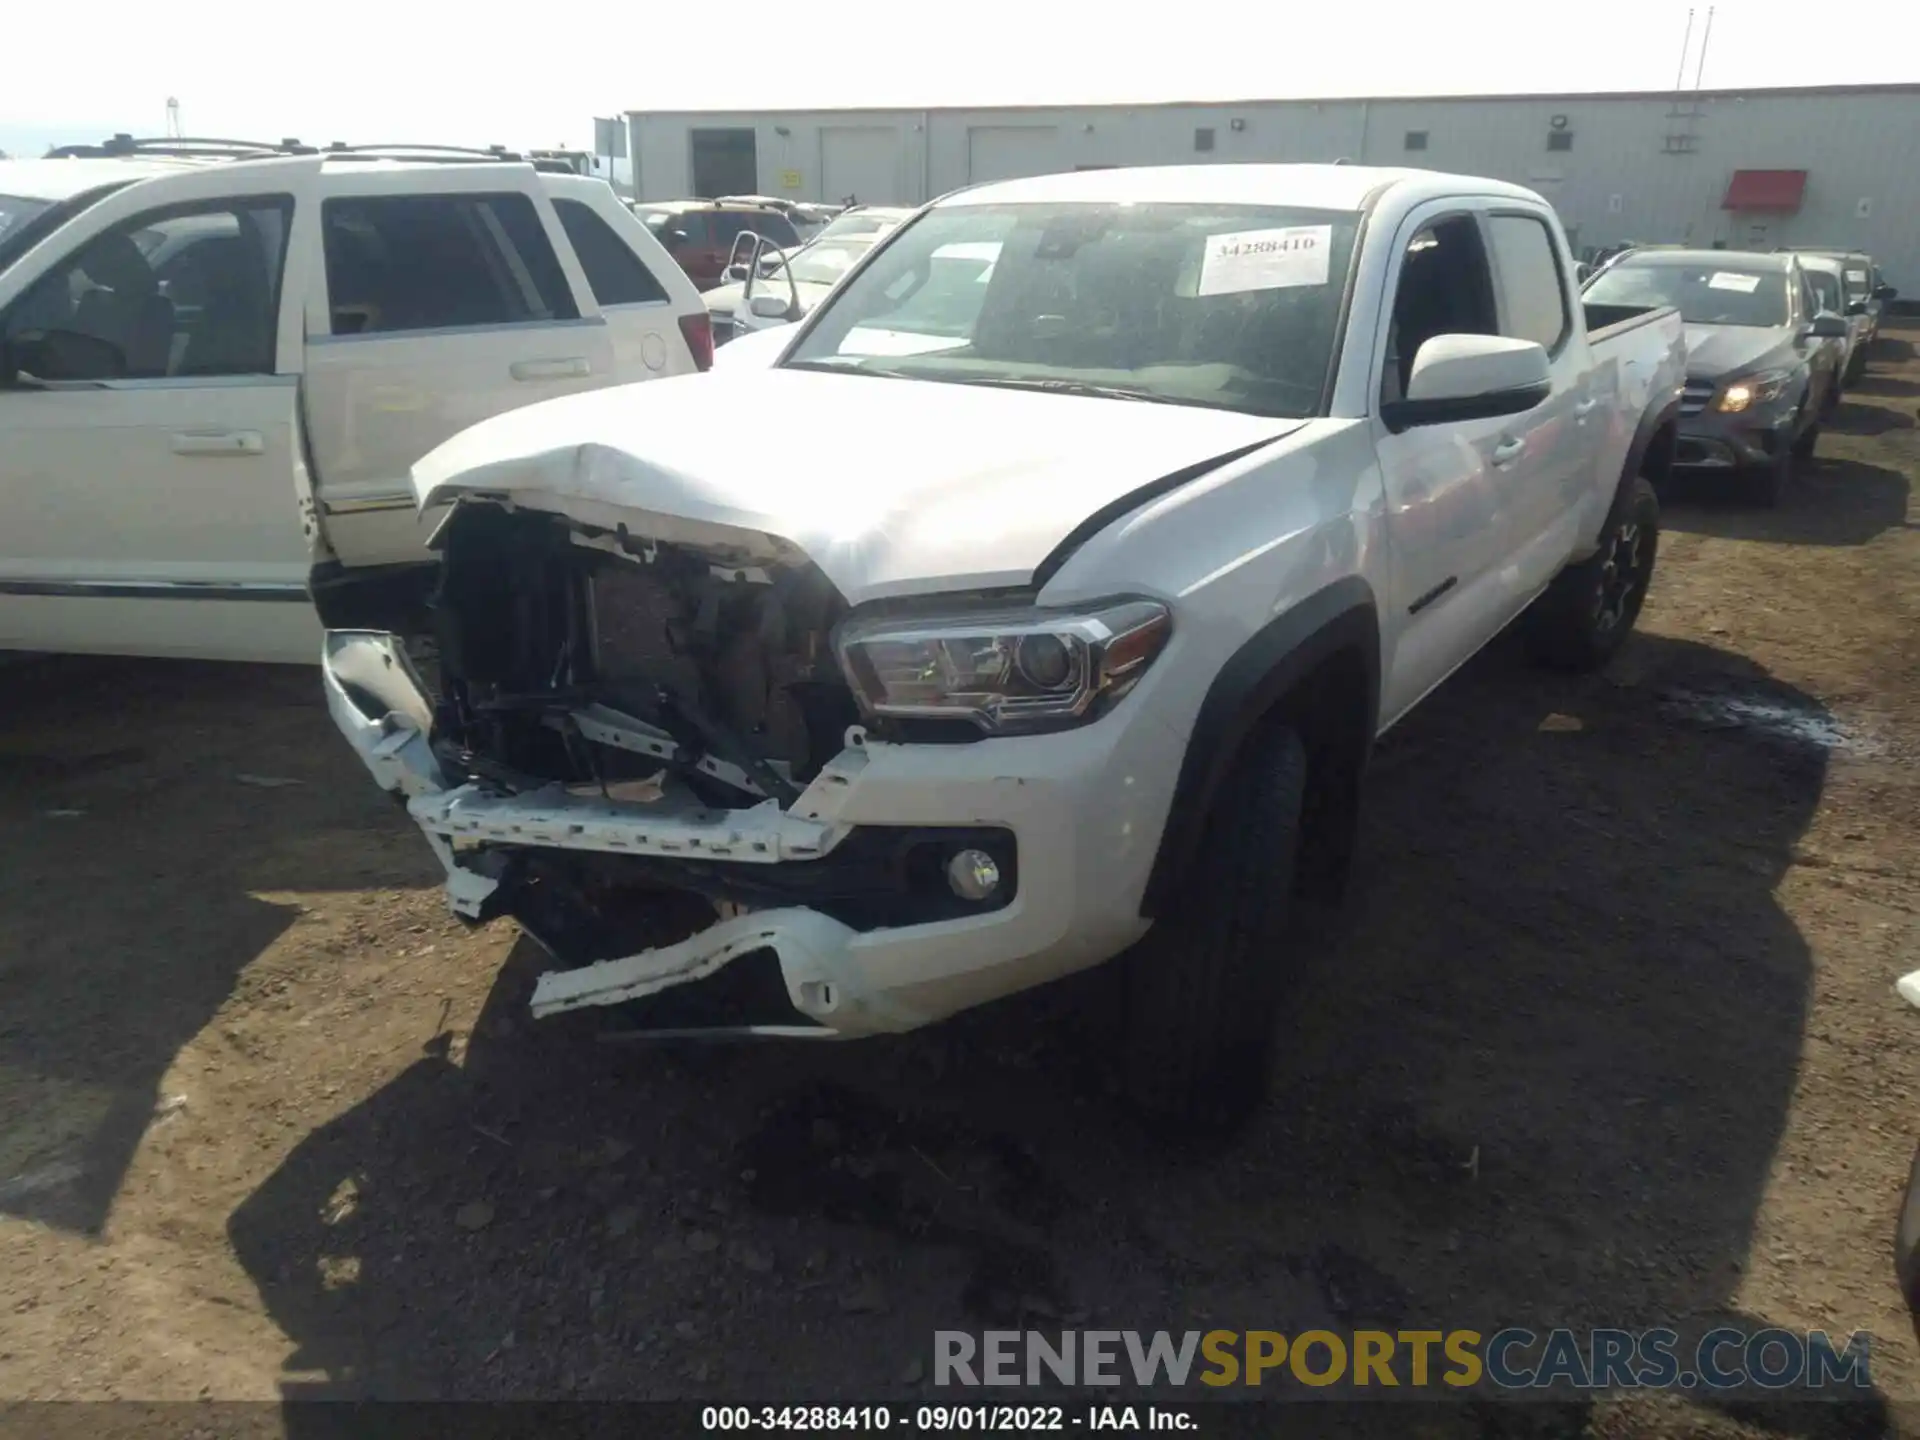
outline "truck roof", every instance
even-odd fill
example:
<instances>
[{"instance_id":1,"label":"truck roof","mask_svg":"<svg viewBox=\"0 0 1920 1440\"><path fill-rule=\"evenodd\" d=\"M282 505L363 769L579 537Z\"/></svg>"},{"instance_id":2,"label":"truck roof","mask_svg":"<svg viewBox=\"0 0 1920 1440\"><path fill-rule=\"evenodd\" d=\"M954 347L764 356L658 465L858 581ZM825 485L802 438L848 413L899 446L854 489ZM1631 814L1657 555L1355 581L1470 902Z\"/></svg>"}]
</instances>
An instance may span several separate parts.
<instances>
[{"instance_id":1,"label":"truck roof","mask_svg":"<svg viewBox=\"0 0 1920 1440\"><path fill-rule=\"evenodd\" d=\"M1537 193L1502 181L1423 170L1326 164L1228 164L1112 168L983 183L942 197L941 204L1043 203L1048 201L1273 204L1277 200L1307 209L1360 210L1389 190L1404 190L1408 205L1430 197L1467 194L1540 201Z\"/></svg>"}]
</instances>

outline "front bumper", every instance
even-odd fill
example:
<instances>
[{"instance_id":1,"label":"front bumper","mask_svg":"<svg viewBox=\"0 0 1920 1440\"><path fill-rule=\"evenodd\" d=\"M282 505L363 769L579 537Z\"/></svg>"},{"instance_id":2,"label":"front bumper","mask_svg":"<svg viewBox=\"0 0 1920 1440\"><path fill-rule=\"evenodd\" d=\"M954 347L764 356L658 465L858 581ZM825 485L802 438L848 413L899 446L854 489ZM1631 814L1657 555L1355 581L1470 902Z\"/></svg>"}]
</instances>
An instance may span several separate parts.
<instances>
[{"instance_id":1,"label":"front bumper","mask_svg":"<svg viewBox=\"0 0 1920 1440\"><path fill-rule=\"evenodd\" d=\"M1768 466L1793 440L1794 405L1777 401L1748 411L1729 414L1714 410L1710 400L1703 409L1690 413L1684 410L1679 419L1674 459L1675 466L1702 469L1735 469Z\"/></svg>"},{"instance_id":2,"label":"front bumper","mask_svg":"<svg viewBox=\"0 0 1920 1440\"><path fill-rule=\"evenodd\" d=\"M396 637L373 631L333 631L326 636L322 663L330 713L380 787L400 797L446 870L448 902L455 913L478 920L497 910L505 856L573 852L643 857L650 868L803 865L831 855L865 826L1009 832L1018 855L1018 888L1001 908L928 922L859 929L805 905L781 904L721 917L685 941L551 972L538 981L532 1006L535 1015L639 999L710 980L746 957L774 955L793 1023L701 1023L701 1032L767 1033L829 1038L908 1030L1111 958L1146 932L1138 909L1181 760L1182 740L1149 715L1116 713L1078 731L962 744L895 745L849 735L849 744L784 812L774 800L734 810L583 798L558 786L518 796L448 779L430 745L432 708Z\"/></svg>"}]
</instances>

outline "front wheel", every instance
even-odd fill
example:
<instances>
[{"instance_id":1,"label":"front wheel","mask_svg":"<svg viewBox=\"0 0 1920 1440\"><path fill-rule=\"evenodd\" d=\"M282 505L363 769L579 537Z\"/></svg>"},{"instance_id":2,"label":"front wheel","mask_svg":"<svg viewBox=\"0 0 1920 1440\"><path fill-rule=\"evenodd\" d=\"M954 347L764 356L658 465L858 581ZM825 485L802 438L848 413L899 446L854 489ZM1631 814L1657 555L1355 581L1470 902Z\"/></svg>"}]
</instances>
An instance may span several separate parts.
<instances>
[{"instance_id":1,"label":"front wheel","mask_svg":"<svg viewBox=\"0 0 1920 1440\"><path fill-rule=\"evenodd\" d=\"M1561 670L1592 670L1604 665L1618 650L1636 622L1653 575L1659 539L1659 503L1650 481L1637 476L1629 492L1617 506L1595 555L1562 571L1527 612L1523 635L1533 659Z\"/></svg>"},{"instance_id":2,"label":"front wheel","mask_svg":"<svg viewBox=\"0 0 1920 1440\"><path fill-rule=\"evenodd\" d=\"M1241 1122L1264 1099L1274 1036L1291 966L1287 932L1307 774L1306 748L1293 730L1273 725L1252 735L1219 791L1186 885L1175 902L1141 941L1117 961L1124 994L1121 1068L1128 1097L1148 1120L1182 1130L1219 1133Z\"/></svg>"}]
</instances>

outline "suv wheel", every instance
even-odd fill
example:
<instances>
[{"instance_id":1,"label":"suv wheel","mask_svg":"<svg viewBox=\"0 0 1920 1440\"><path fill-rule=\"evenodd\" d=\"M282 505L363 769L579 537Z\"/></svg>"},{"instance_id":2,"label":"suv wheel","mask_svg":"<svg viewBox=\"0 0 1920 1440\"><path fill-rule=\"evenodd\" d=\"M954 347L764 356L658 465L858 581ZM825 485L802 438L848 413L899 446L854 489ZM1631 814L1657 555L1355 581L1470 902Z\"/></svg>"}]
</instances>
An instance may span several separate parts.
<instances>
[{"instance_id":1,"label":"suv wheel","mask_svg":"<svg viewBox=\"0 0 1920 1440\"><path fill-rule=\"evenodd\" d=\"M1659 502L1650 481L1638 476L1617 507L1595 555L1562 571L1526 613L1522 635L1534 660L1563 670L1590 670L1602 666L1617 652L1636 622L1653 575L1659 542Z\"/></svg>"},{"instance_id":2,"label":"suv wheel","mask_svg":"<svg viewBox=\"0 0 1920 1440\"><path fill-rule=\"evenodd\" d=\"M1274 724L1254 734L1223 784L1183 893L1140 942L1119 959L1124 1008L1121 1061L1127 1095L1148 1119L1187 1131L1225 1132L1246 1118L1264 1098L1278 1015L1290 972L1288 923L1307 770L1306 751L1294 731Z\"/></svg>"}]
</instances>

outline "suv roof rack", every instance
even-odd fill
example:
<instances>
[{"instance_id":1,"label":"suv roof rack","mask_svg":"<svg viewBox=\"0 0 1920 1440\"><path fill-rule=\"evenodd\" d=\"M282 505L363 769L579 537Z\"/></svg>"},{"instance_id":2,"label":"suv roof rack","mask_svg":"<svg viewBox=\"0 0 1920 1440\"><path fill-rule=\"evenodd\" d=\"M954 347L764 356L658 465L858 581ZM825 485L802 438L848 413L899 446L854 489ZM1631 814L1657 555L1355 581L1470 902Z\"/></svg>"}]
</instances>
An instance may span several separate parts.
<instances>
[{"instance_id":1,"label":"suv roof rack","mask_svg":"<svg viewBox=\"0 0 1920 1440\"><path fill-rule=\"evenodd\" d=\"M359 159L402 159L451 163L524 162L528 157L500 145L479 148L406 142L353 145L337 142L318 147L290 137L276 142L190 137L137 137L121 132L98 144L76 144L57 147L48 152L48 158L122 158L142 155L216 159L259 159L283 156L322 154L332 158ZM577 173L564 162L543 157L532 160L535 168L547 173Z\"/></svg>"},{"instance_id":2,"label":"suv roof rack","mask_svg":"<svg viewBox=\"0 0 1920 1440\"><path fill-rule=\"evenodd\" d=\"M261 158L277 155L316 153L315 147L304 145L296 139L285 139L277 143L201 137L135 137L126 133L119 133L98 144L75 144L56 147L48 152L48 158L122 158L140 155L178 156L188 158Z\"/></svg>"}]
</instances>

